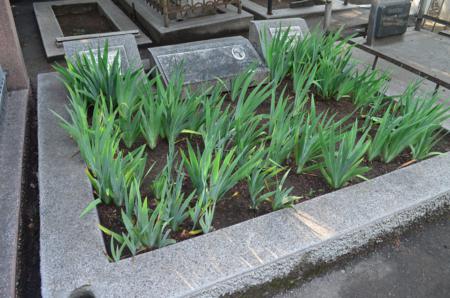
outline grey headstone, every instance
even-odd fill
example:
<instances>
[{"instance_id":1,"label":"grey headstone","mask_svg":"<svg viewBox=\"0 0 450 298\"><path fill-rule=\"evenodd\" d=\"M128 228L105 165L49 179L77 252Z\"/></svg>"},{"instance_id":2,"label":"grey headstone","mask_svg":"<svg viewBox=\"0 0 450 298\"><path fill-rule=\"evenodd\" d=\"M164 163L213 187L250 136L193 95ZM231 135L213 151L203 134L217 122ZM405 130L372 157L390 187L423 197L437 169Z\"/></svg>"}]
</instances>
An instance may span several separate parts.
<instances>
[{"instance_id":1,"label":"grey headstone","mask_svg":"<svg viewBox=\"0 0 450 298\"><path fill-rule=\"evenodd\" d=\"M398 35L405 33L408 25L409 13L411 4L409 0L375 0L372 4L369 20L368 36L367 36L369 44L375 39Z\"/></svg>"},{"instance_id":2,"label":"grey headstone","mask_svg":"<svg viewBox=\"0 0 450 298\"><path fill-rule=\"evenodd\" d=\"M301 18L288 18L286 19L267 20L253 21L250 22L249 33L249 39L250 41L261 56L263 57L263 49L265 46L264 41L262 37L265 33L268 41L266 42L270 42L275 34L280 30L284 31L289 29L289 36L296 36L301 39L305 37L309 33L309 29L307 24L305 20Z\"/></svg>"},{"instance_id":3,"label":"grey headstone","mask_svg":"<svg viewBox=\"0 0 450 298\"><path fill-rule=\"evenodd\" d=\"M3 102L4 102L7 95L6 82L6 74L3 70L1 66L0 67L0 114L1 116L2 106Z\"/></svg>"},{"instance_id":4,"label":"grey headstone","mask_svg":"<svg viewBox=\"0 0 450 298\"><path fill-rule=\"evenodd\" d=\"M235 36L204 41L194 42L150 48L150 61L151 67L157 67L167 85L176 68L182 65L184 72L184 85L188 85L195 89L201 86L210 86L216 83L217 79L221 79L229 86L230 81L235 77L254 65L256 73L254 83L257 83L265 79L268 75L268 71L260 57L249 41L245 38L240 36Z\"/></svg>"},{"instance_id":5,"label":"grey headstone","mask_svg":"<svg viewBox=\"0 0 450 298\"><path fill-rule=\"evenodd\" d=\"M142 63L134 36L130 34L125 35L114 36L102 38L84 39L64 42L64 49L67 57L72 60L78 55L88 54L91 49L96 57L97 55L97 51L100 50L102 54L107 41L108 43L108 62L111 63L116 55L119 54L122 72L128 69L134 70L142 67Z\"/></svg>"}]
</instances>

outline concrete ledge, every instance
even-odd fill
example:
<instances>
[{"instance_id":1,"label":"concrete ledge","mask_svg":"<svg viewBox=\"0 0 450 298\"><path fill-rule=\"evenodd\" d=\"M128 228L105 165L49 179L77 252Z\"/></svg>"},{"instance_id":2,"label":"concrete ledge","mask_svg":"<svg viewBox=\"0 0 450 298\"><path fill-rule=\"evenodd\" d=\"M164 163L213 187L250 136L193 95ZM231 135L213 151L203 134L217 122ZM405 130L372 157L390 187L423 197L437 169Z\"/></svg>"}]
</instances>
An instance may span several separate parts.
<instances>
[{"instance_id":1,"label":"concrete ledge","mask_svg":"<svg viewBox=\"0 0 450 298\"><path fill-rule=\"evenodd\" d=\"M243 290L285 275L302 265L332 260L364 245L387 232L416 220L429 212L444 208L450 203L450 154L445 154L365 182L298 204L295 208L275 212L192 239L115 263L109 263L103 252L104 248L98 227L98 215L91 213L80 221L79 214L92 199L92 191L84 172L84 165L78 156L74 156L78 149L61 128L51 110L65 116L66 92L55 74L40 74L38 78L38 116L40 211L41 215L41 272L43 297L68 297L74 290L90 292L97 297L215 297Z\"/></svg>"},{"instance_id":2,"label":"concrete ledge","mask_svg":"<svg viewBox=\"0 0 450 298\"><path fill-rule=\"evenodd\" d=\"M162 15L146 4L144 0L117 0L120 4L128 13L136 15L137 20L150 35L157 44L170 44L200 40L202 40L241 33L248 30L249 26L249 22L253 19L253 15L243 11L239 14L236 7L230 5L226 8L219 8L223 12L213 15L191 18L177 22L175 21L171 22L169 27L165 27Z\"/></svg>"},{"instance_id":3,"label":"concrete ledge","mask_svg":"<svg viewBox=\"0 0 450 298\"><path fill-rule=\"evenodd\" d=\"M22 180L23 158L25 137L26 119L28 100L28 90L10 91L3 104L3 111L0 111L0 297L15 297L16 277L16 263L19 226L20 204L22 188Z\"/></svg>"},{"instance_id":4,"label":"concrete ledge","mask_svg":"<svg viewBox=\"0 0 450 298\"><path fill-rule=\"evenodd\" d=\"M243 9L249 12L255 16L255 19L270 19L291 18L296 17L307 18L313 16L324 15L325 5L315 5L311 7L291 8L277 9L273 9L272 15L267 15L267 7L258 4L250 0L242 0ZM358 7L358 6L350 4L344 5L342 1L338 0L333 0L332 12L343 11L354 9Z\"/></svg>"},{"instance_id":5,"label":"concrete ledge","mask_svg":"<svg viewBox=\"0 0 450 298\"><path fill-rule=\"evenodd\" d=\"M151 44L152 42L128 17L125 13L110 0L58 0L60 1L40 2L33 3L35 13L42 40L46 54L47 59L51 60L64 57L64 47L56 45L56 37L63 37L64 35L52 8L54 6L96 3L104 14L119 31L139 30L139 35L136 36L136 43L140 46L146 46Z\"/></svg>"}]
</instances>

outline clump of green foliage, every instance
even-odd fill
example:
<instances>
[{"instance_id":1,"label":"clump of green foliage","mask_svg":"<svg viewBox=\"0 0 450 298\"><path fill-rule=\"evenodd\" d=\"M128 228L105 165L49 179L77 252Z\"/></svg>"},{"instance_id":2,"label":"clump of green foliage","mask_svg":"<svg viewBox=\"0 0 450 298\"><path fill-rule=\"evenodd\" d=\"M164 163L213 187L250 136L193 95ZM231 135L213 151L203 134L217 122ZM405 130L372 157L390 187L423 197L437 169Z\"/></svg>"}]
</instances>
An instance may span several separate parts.
<instances>
[{"instance_id":1,"label":"clump of green foliage","mask_svg":"<svg viewBox=\"0 0 450 298\"><path fill-rule=\"evenodd\" d=\"M378 158L387 163L391 162L407 148L410 147L415 159L419 160L427 157L436 143L442 135L441 124L448 116L449 108L440 103L436 95L429 98L425 98L417 94L417 84L411 84L397 100L392 102L381 117L376 119L376 133L373 140L372 145L368 152L369 161Z\"/></svg>"},{"instance_id":2,"label":"clump of green foliage","mask_svg":"<svg viewBox=\"0 0 450 298\"><path fill-rule=\"evenodd\" d=\"M360 165L363 161L364 156L370 145L370 140L367 140L368 132L367 130L358 140L357 136L358 130L357 122L355 122L351 129L347 132L337 134L334 129L320 135L320 143L323 161L320 165L320 170L327 181L333 188L340 188L347 182L353 178L360 176L368 171L370 168Z\"/></svg>"},{"instance_id":3,"label":"clump of green foliage","mask_svg":"<svg viewBox=\"0 0 450 298\"><path fill-rule=\"evenodd\" d=\"M81 214L85 214L100 204L113 204L119 208L124 230L117 232L102 226L101 230L110 237L110 257L117 262L125 253L135 255L140 252L174 243L174 233L193 235L212 232L218 204L226 204L230 194L243 187L248 191L248 206L256 213L268 207L274 210L290 207L300 199L290 185L297 175L319 176L335 190L347 185L370 171L370 162L376 159L389 163L402 153L410 152L413 159L421 160L437 153L432 150L443 136L440 124L448 118L449 108L438 102L437 96L420 96L414 83L399 97L385 97L389 76L368 69L357 70L351 58L352 47L340 36L340 32L325 35L316 31L301 38L289 34L288 30L278 30L270 40L263 35L264 55L271 77L255 84L254 65L233 79L229 85L220 81L209 89L198 91L184 86L183 67L179 66L167 82L155 70L147 75L140 69L134 71L122 70L118 57L108 62L107 49L79 57L67 63L67 68L56 66L68 91L68 106L66 115L58 116L63 127L78 145L81 156L86 164L86 173L94 189L95 198ZM148 173L155 168L147 163L156 148L165 142L168 149L165 164L147 186ZM347 115L339 115L319 105L320 101L332 108L333 101L352 101L355 110Z\"/></svg>"}]
</instances>

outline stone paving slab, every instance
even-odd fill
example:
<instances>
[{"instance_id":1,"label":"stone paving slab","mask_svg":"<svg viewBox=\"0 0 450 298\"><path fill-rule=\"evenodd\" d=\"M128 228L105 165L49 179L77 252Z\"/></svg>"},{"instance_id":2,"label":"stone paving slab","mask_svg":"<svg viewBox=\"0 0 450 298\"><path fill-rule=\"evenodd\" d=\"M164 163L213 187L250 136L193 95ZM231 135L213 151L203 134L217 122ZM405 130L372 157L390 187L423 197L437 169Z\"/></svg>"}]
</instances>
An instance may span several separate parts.
<instances>
[{"instance_id":1,"label":"stone paving slab","mask_svg":"<svg viewBox=\"0 0 450 298\"><path fill-rule=\"evenodd\" d=\"M3 104L3 113L0 118L0 297L15 297L16 275L16 264L19 226L20 204L22 185L22 176L25 135L27 106L28 102L28 90L10 91Z\"/></svg>"},{"instance_id":2,"label":"stone paving slab","mask_svg":"<svg viewBox=\"0 0 450 298\"><path fill-rule=\"evenodd\" d=\"M409 27L406 33L400 36L393 36L380 39L376 39L372 46L368 46L365 39L361 37L351 40L359 47L368 52L418 74L446 88L450 88L450 39L444 36L434 33L426 31L416 31Z\"/></svg>"},{"instance_id":3,"label":"stone paving slab","mask_svg":"<svg viewBox=\"0 0 450 298\"><path fill-rule=\"evenodd\" d=\"M387 95L393 96L401 94L406 90L410 83L417 81L421 82L419 92L423 94L431 95L435 90L436 84L422 77L407 70L380 58L376 65L376 69L382 72L389 72L391 79L388 86ZM375 56L358 48L353 48L352 53L352 58L359 64L357 68L362 69L369 66L372 66ZM450 90L441 86L437 90L440 99L442 103L450 104ZM446 130L450 131L450 119L447 119L442 125Z\"/></svg>"},{"instance_id":4,"label":"stone paving slab","mask_svg":"<svg viewBox=\"0 0 450 298\"><path fill-rule=\"evenodd\" d=\"M56 118L49 110L55 111L65 117L66 92L55 73L38 75L38 127L40 204L41 222L41 273L43 297L67 297L75 290L89 292L98 297L216 297L238 291L282 277L302 265L330 261L365 245L370 241L401 226L406 225L430 212L446 207L450 202L450 154L445 154L393 172L375 179L336 191L296 205L295 208L278 211L192 239L114 263L109 263L105 255L102 237L97 227L99 220L95 211L80 220L79 215L92 198L92 190L84 171L85 166L76 153L78 149L76 145L59 126Z\"/></svg>"}]
</instances>

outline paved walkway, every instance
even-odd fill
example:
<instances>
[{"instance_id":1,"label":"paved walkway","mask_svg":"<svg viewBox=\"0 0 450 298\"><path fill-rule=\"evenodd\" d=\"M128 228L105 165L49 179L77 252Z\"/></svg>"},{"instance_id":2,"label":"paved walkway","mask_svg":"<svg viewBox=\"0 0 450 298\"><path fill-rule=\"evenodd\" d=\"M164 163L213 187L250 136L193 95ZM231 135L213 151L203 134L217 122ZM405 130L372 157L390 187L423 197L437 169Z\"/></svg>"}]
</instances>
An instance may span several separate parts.
<instances>
[{"instance_id":1,"label":"paved walkway","mask_svg":"<svg viewBox=\"0 0 450 298\"><path fill-rule=\"evenodd\" d=\"M362 297L366 298L375 297L450 297L450 214L437 221L438 222L426 224L411 232L392 241L393 243L380 248L366 256L359 256L344 266L336 268L323 275L305 283L294 283L291 289L273 295L278 298L291 297L325 297L329 298L338 297Z\"/></svg>"}]
</instances>

